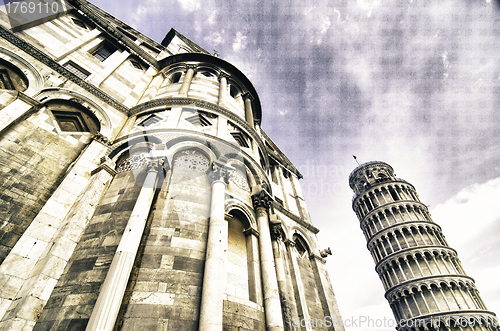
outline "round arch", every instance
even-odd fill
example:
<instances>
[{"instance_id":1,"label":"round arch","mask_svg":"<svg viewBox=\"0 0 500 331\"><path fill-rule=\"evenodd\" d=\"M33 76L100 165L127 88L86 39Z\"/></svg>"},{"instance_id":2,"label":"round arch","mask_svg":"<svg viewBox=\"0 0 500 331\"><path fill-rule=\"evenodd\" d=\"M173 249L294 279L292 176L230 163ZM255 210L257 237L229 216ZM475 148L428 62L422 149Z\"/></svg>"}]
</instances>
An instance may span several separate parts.
<instances>
[{"instance_id":1,"label":"round arch","mask_svg":"<svg viewBox=\"0 0 500 331\"><path fill-rule=\"evenodd\" d=\"M106 112L99 105L89 98L77 92L71 90L58 88L48 88L40 91L34 98L40 102L45 103L55 100L61 100L74 102L79 104L83 107L87 109L96 117L100 124L100 132L104 137L110 138L112 131L112 124L110 119Z\"/></svg>"},{"instance_id":2,"label":"round arch","mask_svg":"<svg viewBox=\"0 0 500 331\"><path fill-rule=\"evenodd\" d=\"M0 46L0 59L5 61L18 68L26 77L28 81L28 85L26 90L24 92L26 95L33 96L43 87L44 81L43 77L35 67L28 61L23 58L17 54L5 48Z\"/></svg>"},{"instance_id":3,"label":"round arch","mask_svg":"<svg viewBox=\"0 0 500 331\"><path fill-rule=\"evenodd\" d=\"M245 219L248 223L248 228L253 228L251 229L257 230L257 225L256 220L254 214L249 207L240 201L235 199L229 199L225 201L225 213L230 214L235 211L243 215Z\"/></svg>"}]
</instances>

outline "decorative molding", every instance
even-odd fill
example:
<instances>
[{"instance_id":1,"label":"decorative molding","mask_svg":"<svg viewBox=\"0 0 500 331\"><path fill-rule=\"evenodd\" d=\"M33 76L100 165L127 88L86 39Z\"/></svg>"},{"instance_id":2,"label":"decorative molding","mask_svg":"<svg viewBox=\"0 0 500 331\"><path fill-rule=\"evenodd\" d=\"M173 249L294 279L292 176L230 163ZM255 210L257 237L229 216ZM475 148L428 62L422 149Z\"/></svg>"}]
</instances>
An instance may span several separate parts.
<instances>
[{"instance_id":1,"label":"decorative molding","mask_svg":"<svg viewBox=\"0 0 500 331\"><path fill-rule=\"evenodd\" d=\"M273 201L273 208L279 211L284 214L288 217L296 222L303 227L312 232L316 235L320 230L311 224L302 219L285 208L275 201Z\"/></svg>"},{"instance_id":2,"label":"decorative molding","mask_svg":"<svg viewBox=\"0 0 500 331\"><path fill-rule=\"evenodd\" d=\"M102 170L104 170L114 177L118 172L114 169L115 165L113 161L112 161L107 157L102 157L101 159L101 163L97 168L92 171L91 172L91 176L95 175L96 174Z\"/></svg>"},{"instance_id":3,"label":"decorative molding","mask_svg":"<svg viewBox=\"0 0 500 331\"><path fill-rule=\"evenodd\" d=\"M261 190L260 192L252 196L252 201L254 208L255 209L262 208L269 209L273 202L272 198L268 192L264 190Z\"/></svg>"},{"instance_id":4,"label":"decorative molding","mask_svg":"<svg viewBox=\"0 0 500 331\"><path fill-rule=\"evenodd\" d=\"M244 230L244 232L243 232L245 236L249 236L252 235L257 237L258 238L260 234L257 230L253 228L249 228L249 229Z\"/></svg>"},{"instance_id":5,"label":"decorative molding","mask_svg":"<svg viewBox=\"0 0 500 331\"><path fill-rule=\"evenodd\" d=\"M130 108L129 116L136 115L146 110L167 106L182 106L195 105L196 107L203 108L219 115L226 117L243 129L246 134L252 137L253 140L257 142L259 149L263 152L262 154L265 164L269 166L269 160L267 153L263 153L267 150L261 138L254 128L251 127L244 119L239 117L235 114L215 104L209 102L191 98L183 97L179 98L175 98L161 98L145 102L137 106ZM301 177L300 173L297 174Z\"/></svg>"},{"instance_id":6,"label":"decorative molding","mask_svg":"<svg viewBox=\"0 0 500 331\"><path fill-rule=\"evenodd\" d=\"M109 105L124 113L129 113L129 109L119 102L107 94L103 92L98 88L83 80L72 73L40 50L16 35L4 27L0 25L0 36L4 39L25 52L37 60L41 62L53 70L67 78L74 83L100 99Z\"/></svg>"}]
</instances>

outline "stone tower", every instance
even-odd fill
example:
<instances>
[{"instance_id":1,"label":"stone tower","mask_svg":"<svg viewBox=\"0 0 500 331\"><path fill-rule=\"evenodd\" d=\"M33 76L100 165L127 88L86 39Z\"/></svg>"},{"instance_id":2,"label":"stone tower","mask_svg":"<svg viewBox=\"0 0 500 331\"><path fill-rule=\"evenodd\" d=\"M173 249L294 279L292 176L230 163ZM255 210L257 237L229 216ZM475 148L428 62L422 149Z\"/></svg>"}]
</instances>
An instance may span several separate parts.
<instances>
[{"instance_id":1,"label":"stone tower","mask_svg":"<svg viewBox=\"0 0 500 331\"><path fill-rule=\"evenodd\" d=\"M264 113L257 92L244 73L226 61L212 55L173 29L159 44L85 0L68 0L63 3L53 0L55 11L35 18L3 7L0 37L0 330L291 330L296 325L312 319L325 330L343 331L342 325L332 326L341 319L325 266L327 253L319 251L316 236L319 230L311 223L299 182L302 175L261 128Z\"/></svg>"},{"instance_id":2,"label":"stone tower","mask_svg":"<svg viewBox=\"0 0 500 331\"><path fill-rule=\"evenodd\" d=\"M402 179L396 177L391 166L383 162L375 161L360 165L349 175L349 184L354 192L352 207L359 219L361 228L367 240L367 246L376 264L376 270L386 290L385 296L399 325L397 330L498 330L498 325L495 314L487 310L471 277L467 276L462 267L456 251L448 245L439 225L433 222L426 206L420 200L413 185Z\"/></svg>"}]
</instances>

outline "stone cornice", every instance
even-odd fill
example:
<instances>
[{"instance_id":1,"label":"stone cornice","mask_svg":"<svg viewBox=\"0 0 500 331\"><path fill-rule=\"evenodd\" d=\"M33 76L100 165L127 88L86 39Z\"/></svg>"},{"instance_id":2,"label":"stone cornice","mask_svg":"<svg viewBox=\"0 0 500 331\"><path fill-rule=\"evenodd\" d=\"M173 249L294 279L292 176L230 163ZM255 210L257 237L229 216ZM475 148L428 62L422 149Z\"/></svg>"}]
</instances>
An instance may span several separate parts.
<instances>
[{"instance_id":1,"label":"stone cornice","mask_svg":"<svg viewBox=\"0 0 500 331\"><path fill-rule=\"evenodd\" d=\"M270 137L266 134L264 130L260 130L260 132L264 139L275 149L274 151L267 149L269 148L264 149L273 156L274 156L274 158L285 166L285 169L295 174L299 179L304 177L303 176L299 171L279 148Z\"/></svg>"},{"instance_id":2,"label":"stone cornice","mask_svg":"<svg viewBox=\"0 0 500 331\"><path fill-rule=\"evenodd\" d=\"M128 113L129 109L119 102L98 88L83 80L72 73L37 48L33 46L4 27L0 25L0 36L4 39L25 52L37 60L41 62L53 70L67 78L74 83L100 99L109 105L124 113Z\"/></svg>"},{"instance_id":3,"label":"stone cornice","mask_svg":"<svg viewBox=\"0 0 500 331\"><path fill-rule=\"evenodd\" d=\"M273 201L273 207L279 211L305 228L315 234L317 234L320 230L311 224L303 220L298 216L292 213L275 201Z\"/></svg>"},{"instance_id":4,"label":"stone cornice","mask_svg":"<svg viewBox=\"0 0 500 331\"><path fill-rule=\"evenodd\" d=\"M457 283L460 281L475 288L475 283L473 278L469 276L465 275L453 274L445 274L441 275L435 275L422 277L409 280L405 281L394 286L388 289L384 295L387 300L390 301L390 297L401 293L406 290L411 290L413 287L418 289L422 286L426 286L435 285L440 289L442 283L449 286L449 283Z\"/></svg>"}]
</instances>

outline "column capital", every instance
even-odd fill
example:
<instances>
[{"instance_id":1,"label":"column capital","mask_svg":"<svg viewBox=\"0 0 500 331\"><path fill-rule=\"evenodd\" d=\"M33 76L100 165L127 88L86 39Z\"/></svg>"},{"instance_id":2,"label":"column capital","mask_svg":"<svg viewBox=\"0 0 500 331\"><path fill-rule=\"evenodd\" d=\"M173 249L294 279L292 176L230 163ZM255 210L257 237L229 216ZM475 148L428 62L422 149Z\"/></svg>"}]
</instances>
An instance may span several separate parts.
<instances>
[{"instance_id":1,"label":"column capital","mask_svg":"<svg viewBox=\"0 0 500 331\"><path fill-rule=\"evenodd\" d=\"M285 245L288 247L293 247L295 246L295 242L292 240L287 239L285 240L284 241Z\"/></svg>"},{"instance_id":2,"label":"column capital","mask_svg":"<svg viewBox=\"0 0 500 331\"><path fill-rule=\"evenodd\" d=\"M98 132L94 135L93 139L98 142L102 144L107 147L111 146L111 144L110 140L101 133L99 132Z\"/></svg>"},{"instance_id":3,"label":"column capital","mask_svg":"<svg viewBox=\"0 0 500 331\"><path fill-rule=\"evenodd\" d=\"M186 67L186 71L190 69L194 70L195 71L196 71L198 66L195 64L187 64Z\"/></svg>"},{"instance_id":4,"label":"column capital","mask_svg":"<svg viewBox=\"0 0 500 331\"><path fill-rule=\"evenodd\" d=\"M280 224L276 224L271 226L271 239L274 240L278 240L282 241L284 237L284 234L282 228Z\"/></svg>"},{"instance_id":5,"label":"column capital","mask_svg":"<svg viewBox=\"0 0 500 331\"><path fill-rule=\"evenodd\" d=\"M243 93L242 95L243 99L249 99L251 101L255 100L254 99L254 98L251 93L247 91L248 92Z\"/></svg>"},{"instance_id":6,"label":"column capital","mask_svg":"<svg viewBox=\"0 0 500 331\"><path fill-rule=\"evenodd\" d=\"M223 78L226 78L226 80L230 78L231 77L230 74L229 74L225 72L221 72L217 75L219 76L217 77L219 81Z\"/></svg>"},{"instance_id":7,"label":"column capital","mask_svg":"<svg viewBox=\"0 0 500 331\"><path fill-rule=\"evenodd\" d=\"M152 172L159 172L163 170L163 160L152 160L147 163L147 173Z\"/></svg>"},{"instance_id":8,"label":"column capital","mask_svg":"<svg viewBox=\"0 0 500 331\"><path fill-rule=\"evenodd\" d=\"M252 196L252 199L253 205L255 209L260 208L265 208L266 210L269 209L272 203L272 198L269 193L265 190L261 190L260 192Z\"/></svg>"},{"instance_id":9,"label":"column capital","mask_svg":"<svg viewBox=\"0 0 500 331\"><path fill-rule=\"evenodd\" d=\"M208 177L212 186L215 182L220 181L224 183L224 184L228 184L229 177L228 179L229 174L227 170L224 166L218 166L214 164L212 167L212 170L208 173Z\"/></svg>"}]
</instances>

